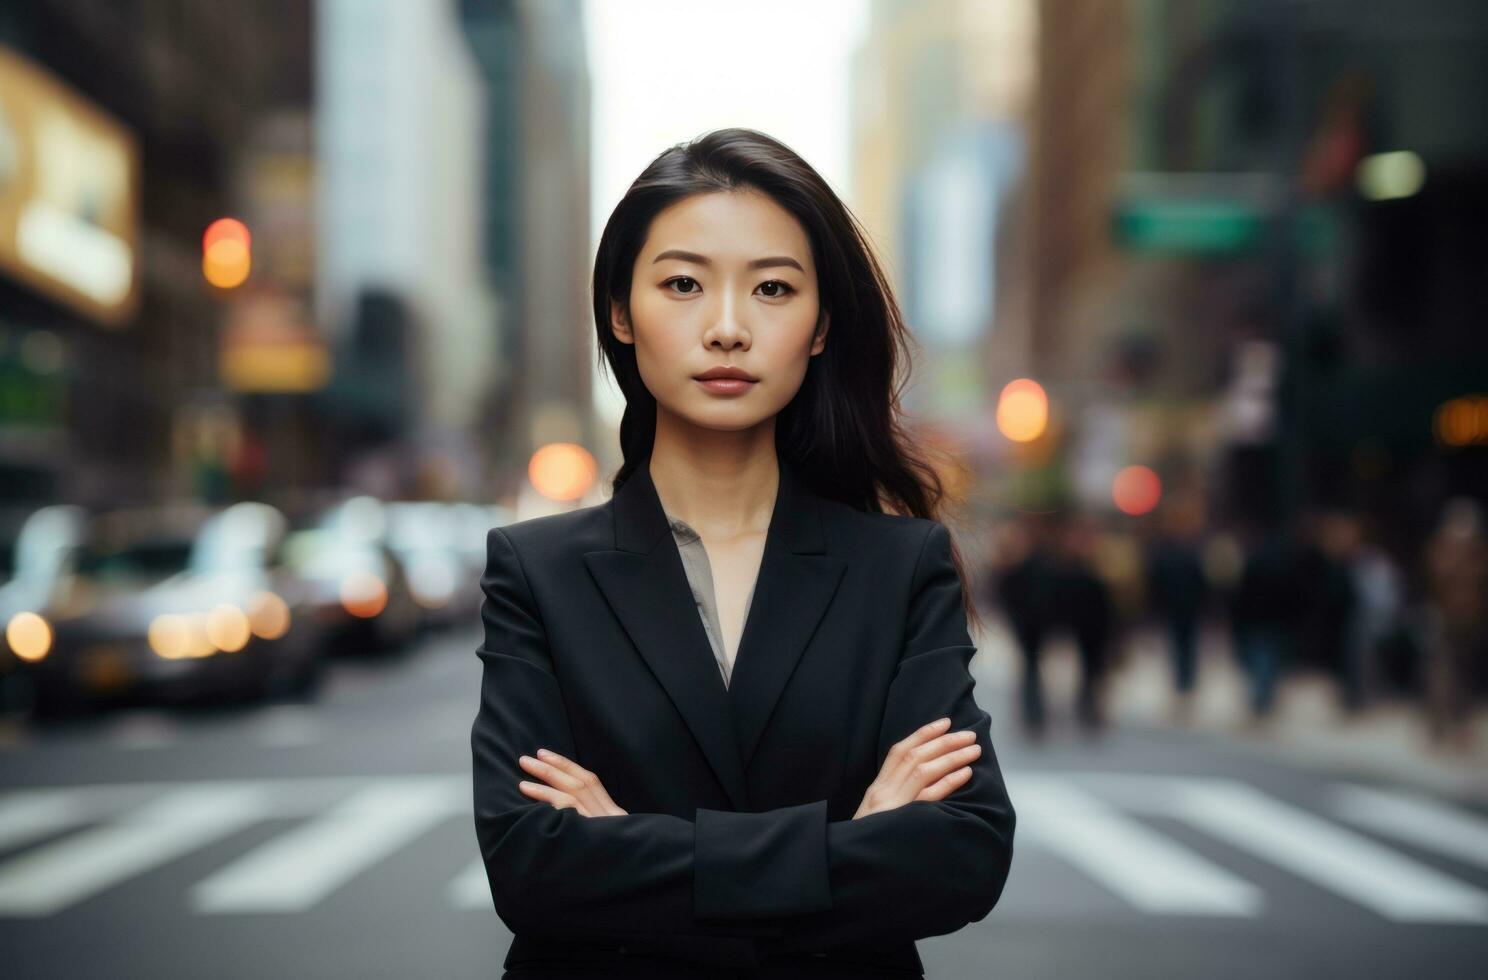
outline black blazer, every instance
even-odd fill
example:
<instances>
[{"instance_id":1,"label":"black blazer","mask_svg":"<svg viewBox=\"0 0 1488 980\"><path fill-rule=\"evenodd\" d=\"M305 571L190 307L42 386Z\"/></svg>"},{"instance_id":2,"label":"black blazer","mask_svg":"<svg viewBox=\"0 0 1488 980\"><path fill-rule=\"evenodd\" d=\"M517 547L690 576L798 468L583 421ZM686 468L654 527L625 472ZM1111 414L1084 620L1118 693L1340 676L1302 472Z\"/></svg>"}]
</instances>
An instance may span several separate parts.
<instances>
[{"instance_id":1,"label":"black blazer","mask_svg":"<svg viewBox=\"0 0 1488 980\"><path fill-rule=\"evenodd\" d=\"M1015 817L990 740L990 717L975 702L968 663L973 654L947 529L933 520L865 512L813 493L784 460L756 587L729 686L723 683L650 474L648 458L606 503L489 530L484 590L481 701L472 729L475 830L498 915L515 935L504 965L515 975L569 976L584 963L597 976L667 976L667 964L693 964L685 976L806 976L922 974L914 939L947 934L985 917L998 901L1010 868ZM918 801L855 821L851 819L894 742L947 714L954 730L973 729L983 750L968 782L942 802ZM626 815L590 818L522 795L518 757L544 746L595 772Z\"/></svg>"}]
</instances>

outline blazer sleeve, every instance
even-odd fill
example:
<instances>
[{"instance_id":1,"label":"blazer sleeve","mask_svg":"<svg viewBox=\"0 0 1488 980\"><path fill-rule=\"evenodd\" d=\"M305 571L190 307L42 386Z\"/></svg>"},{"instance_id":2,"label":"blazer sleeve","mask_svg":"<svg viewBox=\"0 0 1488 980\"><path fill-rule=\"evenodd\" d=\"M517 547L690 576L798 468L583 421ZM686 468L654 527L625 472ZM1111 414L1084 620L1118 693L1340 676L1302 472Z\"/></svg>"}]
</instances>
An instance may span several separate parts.
<instances>
[{"instance_id":1,"label":"blazer sleeve","mask_svg":"<svg viewBox=\"0 0 1488 980\"><path fill-rule=\"evenodd\" d=\"M829 822L826 827L826 858L830 887L830 909L782 919L783 937L761 940L762 948L789 952L944 935L985 917L998 902L1011 867L1015 815L990 739L990 716L975 702L968 664L975 651L968 632L959 577L951 554L949 531L939 522L932 522L917 558L902 656L887 697L877 750L880 768L892 745L939 716L950 716L952 731L972 729L984 751L972 765L972 778L942 801L916 801L859 819ZM699 813L699 836L734 822L747 829L751 815L703 813Z\"/></svg>"},{"instance_id":2,"label":"blazer sleeve","mask_svg":"<svg viewBox=\"0 0 1488 980\"><path fill-rule=\"evenodd\" d=\"M824 846L825 800L755 815L750 827L739 839L714 842L714 850L700 855L695 822L674 815L647 813L591 817L524 796L516 784L529 777L517 760L543 746L570 758L578 757L539 611L519 556L505 532L498 527L487 534L487 569L482 577L484 641L478 652L483 665L479 710L472 726L474 817L478 843L498 915L513 932L634 937L650 935L737 938L739 959L753 959L753 937L781 935L780 925L758 921L711 921L694 906L694 879L700 865L748 867L754 879L776 882L773 911L782 914L828 907ZM818 864L816 881L799 873L796 865L803 851L812 851Z\"/></svg>"},{"instance_id":3,"label":"blazer sleeve","mask_svg":"<svg viewBox=\"0 0 1488 980\"><path fill-rule=\"evenodd\" d=\"M974 728L984 749L970 781L943 802L917 802L855 821L828 822L826 799L751 814L698 808L694 822L662 813L590 818L523 796L515 784L526 776L516 759L543 745L573 758L573 741L541 620L516 551L500 528L490 532L483 612L486 639L479 652L484 665L480 708L472 730L476 832L498 914L512 931L736 937L754 949L817 949L854 942L942 935L986 916L1000 895L1010 865L1014 815L990 743L990 718L975 703L967 665L972 653L947 531L937 522L927 532L915 572L903 651L878 736L880 765L891 744L937 716L950 715L954 729Z\"/></svg>"}]
</instances>

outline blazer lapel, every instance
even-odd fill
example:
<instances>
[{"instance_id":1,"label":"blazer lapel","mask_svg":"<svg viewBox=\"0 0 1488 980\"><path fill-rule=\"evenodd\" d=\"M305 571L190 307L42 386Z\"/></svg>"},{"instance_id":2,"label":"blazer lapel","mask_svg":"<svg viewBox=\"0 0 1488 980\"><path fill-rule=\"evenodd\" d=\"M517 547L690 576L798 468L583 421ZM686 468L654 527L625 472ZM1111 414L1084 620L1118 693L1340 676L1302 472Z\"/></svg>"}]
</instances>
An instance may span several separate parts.
<instances>
[{"instance_id":1,"label":"blazer lapel","mask_svg":"<svg viewBox=\"0 0 1488 980\"><path fill-rule=\"evenodd\" d=\"M745 770L781 692L834 593L846 563L826 554L820 526L819 498L808 490L782 459L781 477L751 604L728 687L723 683L650 474L647 456L610 500L617 549L586 552L583 559L621 624L683 718L737 810L749 809Z\"/></svg>"},{"instance_id":2,"label":"blazer lapel","mask_svg":"<svg viewBox=\"0 0 1488 980\"><path fill-rule=\"evenodd\" d=\"M793 469L782 460L780 484L751 604L744 626L727 693L731 701L743 766L748 767L780 696L835 593L847 565L844 560L827 554L821 524L821 499L807 488Z\"/></svg>"}]
</instances>

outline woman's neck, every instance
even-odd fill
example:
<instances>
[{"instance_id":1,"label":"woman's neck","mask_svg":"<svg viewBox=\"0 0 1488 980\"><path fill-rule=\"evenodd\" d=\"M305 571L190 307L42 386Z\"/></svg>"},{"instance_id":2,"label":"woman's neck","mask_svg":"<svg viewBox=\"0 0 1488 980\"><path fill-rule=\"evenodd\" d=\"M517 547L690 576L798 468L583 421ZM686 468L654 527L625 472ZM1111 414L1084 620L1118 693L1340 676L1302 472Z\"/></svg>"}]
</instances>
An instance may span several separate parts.
<instances>
[{"instance_id":1,"label":"woman's neck","mask_svg":"<svg viewBox=\"0 0 1488 980\"><path fill-rule=\"evenodd\" d=\"M779 465L774 444L773 424L735 433L707 430L691 438L675 438L659 425L649 462L650 477L666 512L692 526L706 538L728 539L741 534L762 533L768 529L779 487Z\"/></svg>"}]
</instances>

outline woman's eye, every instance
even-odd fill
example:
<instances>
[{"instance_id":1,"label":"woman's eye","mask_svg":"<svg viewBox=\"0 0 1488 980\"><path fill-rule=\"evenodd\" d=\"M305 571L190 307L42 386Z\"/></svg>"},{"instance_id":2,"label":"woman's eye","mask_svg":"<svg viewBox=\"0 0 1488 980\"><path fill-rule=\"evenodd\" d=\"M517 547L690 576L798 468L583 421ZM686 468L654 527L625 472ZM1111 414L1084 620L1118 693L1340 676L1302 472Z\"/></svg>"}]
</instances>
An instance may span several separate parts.
<instances>
[{"instance_id":1,"label":"woman's eye","mask_svg":"<svg viewBox=\"0 0 1488 980\"><path fill-rule=\"evenodd\" d=\"M771 280L761 284L760 289L771 289L775 291L765 293L767 298L781 298L794 292L794 288L784 281L778 280ZM682 295L691 295L698 291L694 288L683 289L679 285L684 283L695 288L699 284L692 277L684 276L677 276L664 281L663 286L673 287L674 291Z\"/></svg>"}]
</instances>

